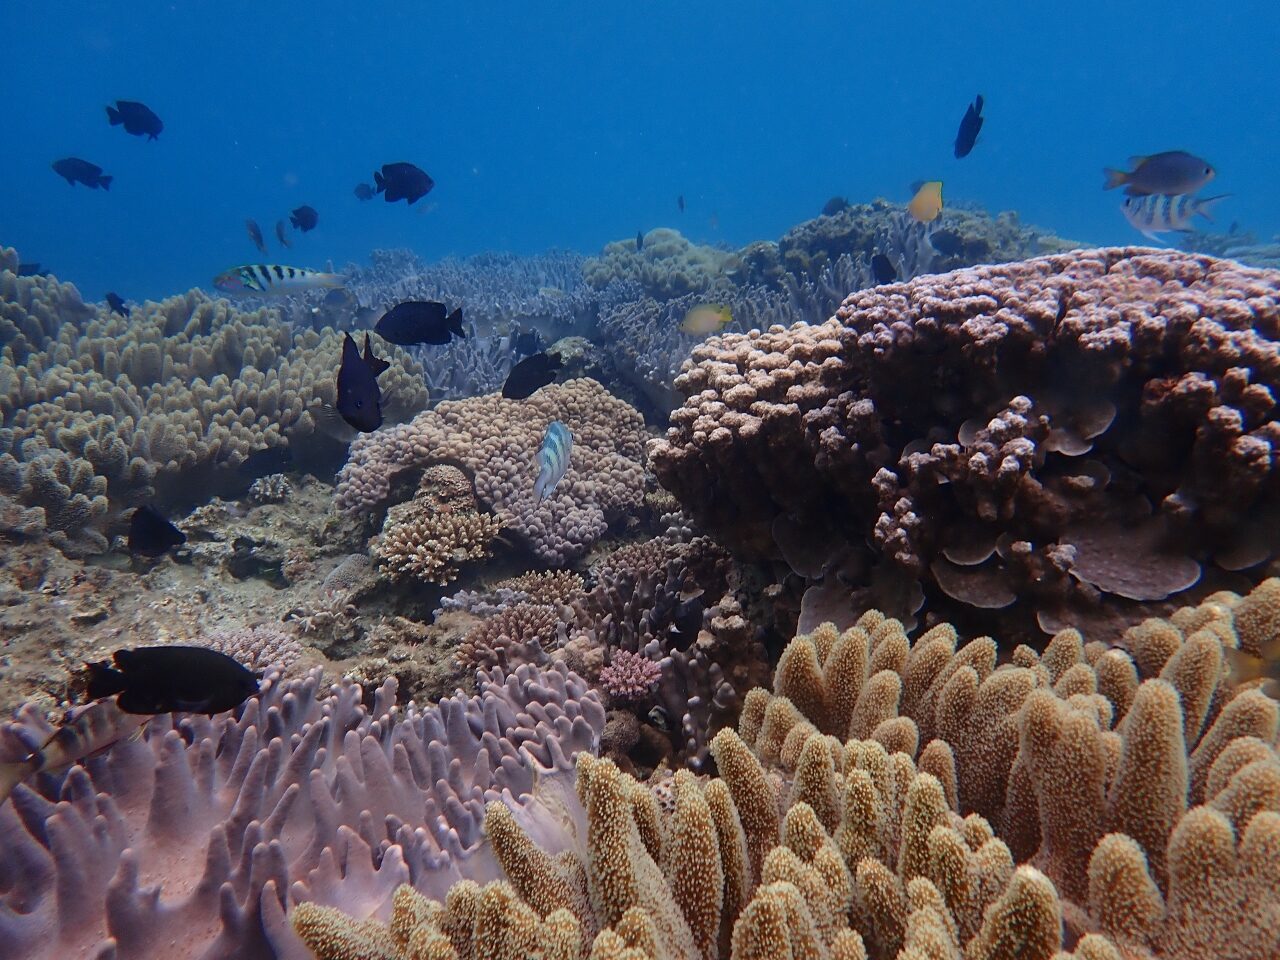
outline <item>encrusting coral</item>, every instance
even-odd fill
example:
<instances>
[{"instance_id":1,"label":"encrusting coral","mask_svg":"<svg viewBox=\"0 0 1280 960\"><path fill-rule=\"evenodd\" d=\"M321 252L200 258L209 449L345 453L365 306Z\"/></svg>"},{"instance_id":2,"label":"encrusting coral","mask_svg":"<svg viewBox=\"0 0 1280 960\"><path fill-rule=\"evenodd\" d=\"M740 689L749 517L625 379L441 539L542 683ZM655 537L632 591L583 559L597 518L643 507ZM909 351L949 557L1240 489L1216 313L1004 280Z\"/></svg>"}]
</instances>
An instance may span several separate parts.
<instances>
[{"instance_id":1,"label":"encrusting coral","mask_svg":"<svg viewBox=\"0 0 1280 960\"><path fill-rule=\"evenodd\" d=\"M850 556L915 583L916 603L894 611L907 617L927 595L935 614L981 623L980 611L1000 610L1001 628L1027 636L1112 611L1122 617L1116 633L1145 614L1141 604L1161 601L1201 581L1206 593L1238 571L1256 582L1274 552L1280 427L1274 401L1280 386L1280 273L1178 252L1127 248L1091 250L923 277L853 293L828 322L711 338L697 348L676 385L687 397L664 438L651 444L651 469L691 515L742 557L788 559L789 530L819 530L825 553L805 560L805 575L816 578Z\"/></svg>"},{"instance_id":2,"label":"encrusting coral","mask_svg":"<svg viewBox=\"0 0 1280 960\"><path fill-rule=\"evenodd\" d=\"M872 610L842 634L829 625L791 641L778 665L772 694L757 688L747 696L737 730L722 730L711 744L719 775L709 781L679 770L671 807L611 763L583 752L577 759L578 808L564 820L573 837L559 856L541 851L501 804L488 805L485 828L506 879L457 885L438 903L402 887L395 896L389 928L308 906L295 912L294 925L321 960L568 957L693 958L870 958L874 960L1092 960L1142 957L1187 960L1253 960L1280 955L1280 706L1256 690L1230 685L1222 654L1258 626L1255 605L1275 602L1221 594L1167 622L1151 621L1126 637L1133 654L1062 631L1041 655L1022 646L1012 662L997 667L993 641L980 637L958 648L955 630L938 625L910 642L898 623ZM1273 599L1280 583L1268 580L1262 589Z\"/></svg>"}]
</instances>

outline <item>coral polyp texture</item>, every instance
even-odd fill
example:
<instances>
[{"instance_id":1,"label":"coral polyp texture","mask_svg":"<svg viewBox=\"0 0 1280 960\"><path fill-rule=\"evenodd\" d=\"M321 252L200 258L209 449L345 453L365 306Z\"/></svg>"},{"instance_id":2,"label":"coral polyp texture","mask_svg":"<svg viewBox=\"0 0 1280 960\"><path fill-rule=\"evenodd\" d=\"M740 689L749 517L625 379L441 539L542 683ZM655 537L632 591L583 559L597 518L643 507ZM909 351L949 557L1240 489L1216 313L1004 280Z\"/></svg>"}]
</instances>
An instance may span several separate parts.
<instances>
[{"instance_id":1,"label":"coral polyp texture","mask_svg":"<svg viewBox=\"0 0 1280 960\"><path fill-rule=\"evenodd\" d=\"M268 689L236 715L153 719L138 739L123 741L65 774L19 786L0 812L0 956L36 960L99 957L120 960L276 960L309 956L284 917L300 901L339 906L373 917L389 917L393 890L403 883L439 898L460 878L488 882L502 872L480 827L485 803L510 804L513 820L554 853L565 837L557 817L572 786L574 755L597 750L605 710L581 680L560 667L541 671L527 666L512 673L482 673L477 696L450 698L430 707L397 706L395 681L386 681L363 707L361 687L345 681L322 696L317 673L290 682L270 674ZM0 755L9 760L52 732L36 711L28 710L0 731Z\"/></svg>"},{"instance_id":2,"label":"coral polyp texture","mask_svg":"<svg viewBox=\"0 0 1280 960\"><path fill-rule=\"evenodd\" d=\"M0 524L10 534L36 536L47 533L57 544L81 550L104 549L102 526L109 510L132 506L154 495L191 499L193 491L208 492L256 451L292 446L295 459L302 459L332 418L341 338L335 331L296 331L269 309L246 313L197 291L136 307L129 318L85 304L74 287L49 277L17 277L17 253L0 249L0 418ZM388 419L395 420L423 408L428 397L419 366L401 349L386 351L393 364L380 380Z\"/></svg>"},{"instance_id":3,"label":"coral polyp texture","mask_svg":"<svg viewBox=\"0 0 1280 960\"><path fill-rule=\"evenodd\" d=\"M477 500L509 530L519 535L538 558L551 565L563 565L583 555L606 531L609 525L640 505L643 498L643 456L646 437L642 416L595 381L583 378L546 386L524 401L507 400L496 394L443 403L408 423L355 439L349 460L339 475L336 502L341 510L364 516L387 509L396 482L441 461L459 465L472 477ZM548 424L556 419L566 424L574 437L567 473L547 499L539 503L533 489L538 473L537 455Z\"/></svg>"},{"instance_id":4,"label":"coral polyp texture","mask_svg":"<svg viewBox=\"0 0 1280 960\"><path fill-rule=\"evenodd\" d=\"M936 612L971 618L982 611L1004 610L1002 624L1051 632L1066 623L1119 610L1131 622L1143 608L1189 588L1256 582L1274 552L1280 474L1274 466L1280 438L1274 399L1280 381L1280 272L1249 269L1232 262L1168 251L1128 248L1082 251L925 277L851 294L829 322L712 338L695 349L676 385L687 396L665 437L650 446L652 470L690 513L742 557L785 559L812 580L872 546L871 561L923 587ZM809 556L797 567L788 545L799 544Z\"/></svg>"},{"instance_id":5,"label":"coral polyp texture","mask_svg":"<svg viewBox=\"0 0 1280 960\"><path fill-rule=\"evenodd\" d=\"M950 625L937 625L911 642L897 621L871 610L843 633L828 624L789 643L778 664L772 689L749 692L737 728L721 730L710 744L718 774L708 780L681 769L664 791L673 802L586 751L577 758L577 791L562 815L569 841L559 853L542 848L504 804L489 804L484 829L504 875L484 884L463 880L435 901L403 886L393 895L389 925L321 906L297 907L291 922L320 960L377 957L626 957L632 960L799 957L886 960L1122 960L1257 960L1280 955L1280 754L1275 750L1280 706L1254 688L1233 686L1223 667L1224 650L1244 645L1280 584L1267 580L1261 596L1219 595L1166 621L1152 620L1126 636L1127 651L1061 631L1042 654L1020 647L1012 662L997 666L995 643L985 636L961 645Z\"/></svg>"}]
</instances>

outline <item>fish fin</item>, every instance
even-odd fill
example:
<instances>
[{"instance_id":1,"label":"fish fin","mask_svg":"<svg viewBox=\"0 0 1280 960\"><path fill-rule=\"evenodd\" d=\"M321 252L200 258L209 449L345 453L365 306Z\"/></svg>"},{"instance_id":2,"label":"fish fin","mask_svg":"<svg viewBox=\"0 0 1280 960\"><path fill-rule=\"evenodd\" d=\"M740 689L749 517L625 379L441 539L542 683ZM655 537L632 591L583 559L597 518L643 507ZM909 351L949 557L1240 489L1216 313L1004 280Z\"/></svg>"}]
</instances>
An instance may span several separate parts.
<instances>
[{"instance_id":1,"label":"fish fin","mask_svg":"<svg viewBox=\"0 0 1280 960\"><path fill-rule=\"evenodd\" d=\"M548 359L548 365L549 369L560 369L563 365L563 357L559 353L547 351L546 355Z\"/></svg>"},{"instance_id":2,"label":"fish fin","mask_svg":"<svg viewBox=\"0 0 1280 960\"><path fill-rule=\"evenodd\" d=\"M111 125L119 125L123 123L123 118L119 111L111 106L107 106L106 111Z\"/></svg>"},{"instance_id":3,"label":"fish fin","mask_svg":"<svg viewBox=\"0 0 1280 960\"><path fill-rule=\"evenodd\" d=\"M1157 243L1163 245L1167 243L1163 238L1156 233L1146 230L1142 230L1141 232L1144 236Z\"/></svg>"},{"instance_id":4,"label":"fish fin","mask_svg":"<svg viewBox=\"0 0 1280 960\"><path fill-rule=\"evenodd\" d=\"M373 353L370 340L370 336L366 332L364 344L364 354L363 359L375 377L375 378L391 366L390 361L376 357Z\"/></svg>"},{"instance_id":5,"label":"fish fin","mask_svg":"<svg viewBox=\"0 0 1280 960\"><path fill-rule=\"evenodd\" d=\"M1133 155L1128 158L1128 164L1135 169L1150 159L1150 155Z\"/></svg>"},{"instance_id":6,"label":"fish fin","mask_svg":"<svg viewBox=\"0 0 1280 960\"><path fill-rule=\"evenodd\" d=\"M459 307L450 313L447 319L447 325L449 330L460 338L465 339L466 335L462 325L462 308Z\"/></svg>"},{"instance_id":7,"label":"fish fin","mask_svg":"<svg viewBox=\"0 0 1280 960\"><path fill-rule=\"evenodd\" d=\"M127 683L123 674L111 667L108 661L87 662L85 666L88 672L87 697L91 700L98 700L118 694L126 689Z\"/></svg>"},{"instance_id":8,"label":"fish fin","mask_svg":"<svg viewBox=\"0 0 1280 960\"><path fill-rule=\"evenodd\" d=\"M383 176L379 171L375 171L373 175L375 183L375 192L383 192L385 189L385 182Z\"/></svg>"},{"instance_id":9,"label":"fish fin","mask_svg":"<svg viewBox=\"0 0 1280 960\"><path fill-rule=\"evenodd\" d=\"M1199 199L1195 202L1195 213L1200 215L1210 222L1214 222L1212 217L1209 212L1218 202L1231 196L1231 194L1224 194L1211 197Z\"/></svg>"},{"instance_id":10,"label":"fish fin","mask_svg":"<svg viewBox=\"0 0 1280 960\"><path fill-rule=\"evenodd\" d=\"M1104 172L1105 180L1103 190L1109 190L1128 183L1131 175L1129 172L1117 170L1112 168L1104 168Z\"/></svg>"},{"instance_id":11,"label":"fish fin","mask_svg":"<svg viewBox=\"0 0 1280 960\"><path fill-rule=\"evenodd\" d=\"M98 179L98 183L104 191L109 191L110 185L113 179L113 177L109 175L105 176L100 176Z\"/></svg>"}]
</instances>

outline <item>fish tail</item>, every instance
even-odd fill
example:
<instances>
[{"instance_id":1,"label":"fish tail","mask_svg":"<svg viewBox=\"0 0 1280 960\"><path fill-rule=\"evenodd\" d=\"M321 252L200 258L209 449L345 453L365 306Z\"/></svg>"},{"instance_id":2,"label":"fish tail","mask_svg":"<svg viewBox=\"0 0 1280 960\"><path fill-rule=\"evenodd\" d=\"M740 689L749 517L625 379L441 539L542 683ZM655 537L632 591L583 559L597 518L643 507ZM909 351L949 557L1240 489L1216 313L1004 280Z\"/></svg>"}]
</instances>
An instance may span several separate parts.
<instances>
[{"instance_id":1,"label":"fish tail","mask_svg":"<svg viewBox=\"0 0 1280 960\"><path fill-rule=\"evenodd\" d=\"M85 663L89 675L87 687L87 697L91 700L96 700L112 696L124 691L127 685L124 675L111 667L107 661Z\"/></svg>"},{"instance_id":2,"label":"fish tail","mask_svg":"<svg viewBox=\"0 0 1280 960\"><path fill-rule=\"evenodd\" d=\"M99 176L98 182L104 191L109 191L110 185L112 181L113 177L109 175Z\"/></svg>"},{"instance_id":3,"label":"fish tail","mask_svg":"<svg viewBox=\"0 0 1280 960\"><path fill-rule=\"evenodd\" d=\"M1217 203L1231 196L1231 194L1224 194L1197 200L1195 204L1195 212L1210 222L1214 222L1210 212Z\"/></svg>"},{"instance_id":4,"label":"fish tail","mask_svg":"<svg viewBox=\"0 0 1280 960\"><path fill-rule=\"evenodd\" d=\"M1130 173L1110 168L1104 168L1104 172L1105 180L1103 189L1108 190L1116 188L1129 182L1130 177Z\"/></svg>"},{"instance_id":5,"label":"fish tail","mask_svg":"<svg viewBox=\"0 0 1280 960\"><path fill-rule=\"evenodd\" d=\"M111 106L107 106L106 111L111 125L119 125L123 123L123 118L119 111Z\"/></svg>"},{"instance_id":6,"label":"fish tail","mask_svg":"<svg viewBox=\"0 0 1280 960\"><path fill-rule=\"evenodd\" d=\"M375 171L373 175L377 192L383 192L385 189L385 181L380 171Z\"/></svg>"},{"instance_id":7,"label":"fish tail","mask_svg":"<svg viewBox=\"0 0 1280 960\"><path fill-rule=\"evenodd\" d=\"M448 316L448 329L459 337L465 339L466 335L462 326L462 310L459 306Z\"/></svg>"}]
</instances>

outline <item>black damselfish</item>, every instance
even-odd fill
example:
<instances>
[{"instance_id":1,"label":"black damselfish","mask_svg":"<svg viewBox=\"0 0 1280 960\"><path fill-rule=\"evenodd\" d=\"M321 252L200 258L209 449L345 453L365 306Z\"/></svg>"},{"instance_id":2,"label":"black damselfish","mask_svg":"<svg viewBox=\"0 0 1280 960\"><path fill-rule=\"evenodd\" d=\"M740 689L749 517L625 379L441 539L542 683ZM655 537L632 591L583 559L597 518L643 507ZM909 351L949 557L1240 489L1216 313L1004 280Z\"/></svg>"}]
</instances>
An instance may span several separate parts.
<instances>
[{"instance_id":1,"label":"black damselfish","mask_svg":"<svg viewBox=\"0 0 1280 960\"><path fill-rule=\"evenodd\" d=\"M376 431L382 424L381 397L376 377L389 367L390 362L373 356L368 333L365 337L364 356L350 335L344 333L344 337L341 362L337 377L337 409L342 418L353 428L362 432Z\"/></svg>"},{"instance_id":2,"label":"black damselfish","mask_svg":"<svg viewBox=\"0 0 1280 960\"><path fill-rule=\"evenodd\" d=\"M553 382L557 372L562 367L562 359L559 354L544 351L525 358L513 367L502 388L502 397L509 399L525 399L542 387Z\"/></svg>"},{"instance_id":3,"label":"black damselfish","mask_svg":"<svg viewBox=\"0 0 1280 960\"><path fill-rule=\"evenodd\" d=\"M101 188L108 191L113 178L109 175L104 175L101 167L78 158L70 157L58 160L51 165L53 170L60 176L67 180L68 184L73 186L78 182L91 189Z\"/></svg>"},{"instance_id":4,"label":"black damselfish","mask_svg":"<svg viewBox=\"0 0 1280 960\"><path fill-rule=\"evenodd\" d=\"M162 131L165 125L150 108L139 102L123 100L118 100L115 107L107 106L106 110L111 126L123 125L126 132L138 136L146 136L154 141Z\"/></svg>"},{"instance_id":5,"label":"black damselfish","mask_svg":"<svg viewBox=\"0 0 1280 960\"><path fill-rule=\"evenodd\" d=\"M176 712L215 714L230 710L258 692L258 676L226 654L208 648L183 646L157 646L116 650L111 660L86 664L89 674L87 696L94 700L115 696L117 705L124 713L148 715Z\"/></svg>"},{"instance_id":6,"label":"black damselfish","mask_svg":"<svg viewBox=\"0 0 1280 960\"><path fill-rule=\"evenodd\" d=\"M897 279L897 272L889 258L884 253L877 253L871 259L871 268L876 284L881 285L893 282Z\"/></svg>"},{"instance_id":7,"label":"black damselfish","mask_svg":"<svg viewBox=\"0 0 1280 960\"><path fill-rule=\"evenodd\" d=\"M129 552L150 557L159 557L170 549L186 542L186 536L153 507L145 504L135 509L130 519L130 526L127 541Z\"/></svg>"},{"instance_id":8,"label":"black damselfish","mask_svg":"<svg viewBox=\"0 0 1280 960\"><path fill-rule=\"evenodd\" d=\"M383 165L380 171L374 173L376 192L384 194L385 201L389 203L404 199L411 205L431 190L435 184L432 178L424 171L412 163L404 162L397 162Z\"/></svg>"},{"instance_id":9,"label":"black damselfish","mask_svg":"<svg viewBox=\"0 0 1280 960\"><path fill-rule=\"evenodd\" d=\"M290 217L291 224L297 229L307 232L315 228L318 222L318 213L312 206L304 205L293 210Z\"/></svg>"},{"instance_id":10,"label":"black damselfish","mask_svg":"<svg viewBox=\"0 0 1280 960\"><path fill-rule=\"evenodd\" d=\"M124 301L119 295L112 291L108 291L104 298L111 310L118 314L127 318L131 316L131 311Z\"/></svg>"},{"instance_id":11,"label":"black damselfish","mask_svg":"<svg viewBox=\"0 0 1280 960\"><path fill-rule=\"evenodd\" d=\"M420 344L440 345L447 344L454 335L463 340L467 336L462 328L462 308L456 308L450 313L444 304L436 301L405 301L395 306L384 314L374 327L375 332L389 342L404 346Z\"/></svg>"},{"instance_id":12,"label":"black damselfish","mask_svg":"<svg viewBox=\"0 0 1280 960\"><path fill-rule=\"evenodd\" d=\"M961 121L956 137L954 147L954 154L957 159L967 156L973 148L984 121L981 113L985 101L980 93L968 107Z\"/></svg>"}]
</instances>

